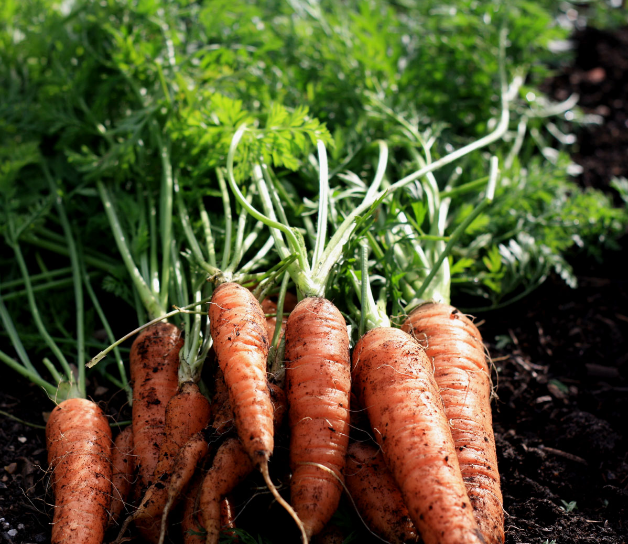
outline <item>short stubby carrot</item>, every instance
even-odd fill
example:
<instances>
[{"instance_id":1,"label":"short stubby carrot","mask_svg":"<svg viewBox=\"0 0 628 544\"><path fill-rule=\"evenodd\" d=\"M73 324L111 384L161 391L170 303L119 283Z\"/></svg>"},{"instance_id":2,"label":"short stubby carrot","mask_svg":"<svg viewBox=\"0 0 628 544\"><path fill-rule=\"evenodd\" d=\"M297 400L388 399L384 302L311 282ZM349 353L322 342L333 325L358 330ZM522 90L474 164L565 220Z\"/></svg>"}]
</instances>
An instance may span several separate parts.
<instances>
[{"instance_id":1,"label":"short stubby carrot","mask_svg":"<svg viewBox=\"0 0 628 544\"><path fill-rule=\"evenodd\" d=\"M418 533L411 520L400 490L385 463L381 451L373 445L355 442L349 446L345 474L345 480L348 491L362 519L370 530L391 544L401 544L418 541Z\"/></svg>"},{"instance_id":2,"label":"short stubby carrot","mask_svg":"<svg viewBox=\"0 0 628 544\"><path fill-rule=\"evenodd\" d=\"M102 544L108 522L112 491L112 467L111 463L112 443L112 434L107 420L99 407L88 399L72 398L60 403L52 412L46 426L46 435L49 465L52 471L52 480L55 499L55 506L51 544Z\"/></svg>"},{"instance_id":3,"label":"short stubby carrot","mask_svg":"<svg viewBox=\"0 0 628 544\"><path fill-rule=\"evenodd\" d=\"M160 447L165 435L165 415L168 402L177 393L178 385L179 352L184 343L181 332L176 326L166 323L157 323L142 331L132 345L130 357L130 374L133 391L132 423L140 484L146 486L152 484L154 472L158 462Z\"/></svg>"},{"instance_id":4,"label":"short stubby carrot","mask_svg":"<svg viewBox=\"0 0 628 544\"><path fill-rule=\"evenodd\" d=\"M273 421L273 410L267 383L266 371L269 342L266 330L266 320L261 306L249 290L235 283L223 283L214 292L209 311L211 334L217 359L223 374L229 393L229 398L234 415L236 429L245 450L255 466L266 465L274 449Z\"/></svg>"},{"instance_id":5,"label":"short stubby carrot","mask_svg":"<svg viewBox=\"0 0 628 544\"><path fill-rule=\"evenodd\" d=\"M359 341L353 352L353 371L354 389L359 401L367 411L374 436L382 449L387 464L400 489L412 520L426 544L475 544L484 542L477 525L462 478L448 422L432 371L432 366L423 349L414 338L399 329L380 327L367 332Z\"/></svg>"},{"instance_id":6,"label":"short stubby carrot","mask_svg":"<svg viewBox=\"0 0 628 544\"><path fill-rule=\"evenodd\" d=\"M293 474L290 485L292 505L304 525L309 538L321 531L336 510L343 491L342 482L349 436L351 373L349 350L349 340L345 320L335 305L325 298L311 297L302 300L290 314L286 329L285 363L286 367L286 391L291 434L290 443L290 461Z\"/></svg>"},{"instance_id":7,"label":"short stubby carrot","mask_svg":"<svg viewBox=\"0 0 628 544\"><path fill-rule=\"evenodd\" d=\"M112 478L113 494L110 510L110 523L115 523L123 512L125 505L134 481L135 461L134 446L132 426L128 426L115 438L112 456L112 460L113 474Z\"/></svg>"},{"instance_id":8,"label":"short stubby carrot","mask_svg":"<svg viewBox=\"0 0 628 544\"><path fill-rule=\"evenodd\" d=\"M420 306L410 314L403 325L403 329L425 344L426 353L435 366L435 376L449 421L458 459L467 491L480 529L489 544L504 543L504 524L503 503L498 470L490 402L491 394L491 380L481 336L477 328L469 319L452 306L434 303L429 303Z\"/></svg>"}]
</instances>

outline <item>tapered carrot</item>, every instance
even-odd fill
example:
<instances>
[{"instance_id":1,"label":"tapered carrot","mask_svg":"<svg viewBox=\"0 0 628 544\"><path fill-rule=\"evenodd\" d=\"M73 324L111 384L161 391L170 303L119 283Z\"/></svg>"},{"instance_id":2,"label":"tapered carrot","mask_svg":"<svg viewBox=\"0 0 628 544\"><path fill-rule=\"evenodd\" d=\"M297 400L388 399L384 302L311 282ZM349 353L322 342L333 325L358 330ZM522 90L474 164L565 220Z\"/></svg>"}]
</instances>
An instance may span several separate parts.
<instances>
[{"instance_id":1,"label":"tapered carrot","mask_svg":"<svg viewBox=\"0 0 628 544\"><path fill-rule=\"evenodd\" d=\"M209 311L211 336L214 342L214 349L228 389L230 402L233 410L236 429L244 449L253 463L261 472L269 489L275 498L291 515L301 530L303 539L306 540L302 523L294 511L278 492L270 479L268 465L274 446L273 419L273 410L266 378L266 361L269 349L269 342L266 331L265 316L257 299L245 288L235 283L223 283L214 290Z\"/></svg>"},{"instance_id":2,"label":"tapered carrot","mask_svg":"<svg viewBox=\"0 0 628 544\"><path fill-rule=\"evenodd\" d=\"M477 521L487 543L498 544L504 543L504 516L490 406L491 390L490 374L480 333L472 322L455 308L446 304L429 303L420 306L410 314L402 327L425 345L426 353L434 365L436 381L438 385L456 448L456 452L469 498Z\"/></svg>"},{"instance_id":3,"label":"tapered carrot","mask_svg":"<svg viewBox=\"0 0 628 544\"><path fill-rule=\"evenodd\" d=\"M207 532L205 544L218 544L221 527L220 520L220 502L223 497L248 477L251 472L255 469L255 465L237 438L231 438L222 444L216 454L211 468L206 475L202 485L199 505L201 512L202 525Z\"/></svg>"},{"instance_id":4,"label":"tapered carrot","mask_svg":"<svg viewBox=\"0 0 628 544\"><path fill-rule=\"evenodd\" d=\"M111 461L112 439L111 431L107 420L98 406L92 402L82 398L71 398L58 405L52 412L46 426L46 435L48 454L48 461L52 471L52 482L55 499L55 506L51 540L52 544L102 544L108 521L112 490L112 468Z\"/></svg>"},{"instance_id":5,"label":"tapered carrot","mask_svg":"<svg viewBox=\"0 0 628 544\"><path fill-rule=\"evenodd\" d=\"M204 478L200 494L200 505L202 523L207 532L206 544L217 544L221 528L224 524L221 520L221 501L254 470L255 466L246 453L241 443L238 439L233 438L226 441L219 447L211 467ZM286 411L286 397L282 389L273 384L269 384L274 409L273 416L275 429L280 426Z\"/></svg>"},{"instance_id":6,"label":"tapered carrot","mask_svg":"<svg viewBox=\"0 0 628 544\"><path fill-rule=\"evenodd\" d=\"M353 354L353 369L354 389L362 405L366 408L374 435L383 452L385 460L401 490L411 518L426 544L474 544L484 542L475 520L462 478L449 426L432 372L432 365L421 346L409 335L401 330L387 327L377 327L368 332L358 341Z\"/></svg>"},{"instance_id":7,"label":"tapered carrot","mask_svg":"<svg viewBox=\"0 0 628 544\"><path fill-rule=\"evenodd\" d=\"M124 509L126 501L128 497L134 481L135 461L134 446L132 426L128 426L115 438L112 456L112 467L113 469L112 482L113 495L110 510L110 524L116 522Z\"/></svg>"},{"instance_id":8,"label":"tapered carrot","mask_svg":"<svg viewBox=\"0 0 628 544\"><path fill-rule=\"evenodd\" d=\"M292 505L304 524L308 539L322 530L337 508L343 491L342 482L349 436L350 371L349 342L345 320L334 304L325 298L311 297L302 300L290 314L286 330L285 362L286 366L286 392L289 406L290 440L290 461L293 474L290 485Z\"/></svg>"},{"instance_id":9,"label":"tapered carrot","mask_svg":"<svg viewBox=\"0 0 628 544\"><path fill-rule=\"evenodd\" d=\"M268 462L274 448L273 431L273 412L266 379L266 359L269 348L265 317L259 303L247 289L235 283L224 283L214 291L209 312L214 349L228 389L230 402L233 410L237 432L247 453L255 465Z\"/></svg>"},{"instance_id":10,"label":"tapered carrot","mask_svg":"<svg viewBox=\"0 0 628 544\"><path fill-rule=\"evenodd\" d=\"M418 534L410 518L400 490L386 465L380 450L369 443L364 444L356 442L349 446L345 474L345 480L348 491L362 519L370 530L391 544L399 544L418 541Z\"/></svg>"},{"instance_id":11,"label":"tapered carrot","mask_svg":"<svg viewBox=\"0 0 628 544\"><path fill-rule=\"evenodd\" d=\"M184 345L180 330L172 324L158 323L142 331L132 345L130 359L130 373L133 390L132 422L140 485L145 486L152 484L154 472L158 462L160 447L165 435L165 417L167 402L177 393L178 383L179 349Z\"/></svg>"}]
</instances>

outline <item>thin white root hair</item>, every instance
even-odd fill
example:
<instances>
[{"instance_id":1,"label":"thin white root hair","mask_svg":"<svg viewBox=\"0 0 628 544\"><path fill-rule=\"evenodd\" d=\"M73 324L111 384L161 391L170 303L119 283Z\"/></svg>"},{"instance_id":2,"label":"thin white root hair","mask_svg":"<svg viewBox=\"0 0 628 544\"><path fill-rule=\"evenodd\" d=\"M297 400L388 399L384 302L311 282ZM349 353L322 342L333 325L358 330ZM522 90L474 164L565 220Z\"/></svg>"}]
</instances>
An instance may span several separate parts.
<instances>
[{"instance_id":1,"label":"thin white root hair","mask_svg":"<svg viewBox=\"0 0 628 544\"><path fill-rule=\"evenodd\" d=\"M270 478L268 467L268 461L266 459L260 463L259 467L267 486L277 501L290 515L294 520L300 530L303 544L308 544L308 537L306 533L304 525L297 514L287 501L281 496Z\"/></svg>"}]
</instances>

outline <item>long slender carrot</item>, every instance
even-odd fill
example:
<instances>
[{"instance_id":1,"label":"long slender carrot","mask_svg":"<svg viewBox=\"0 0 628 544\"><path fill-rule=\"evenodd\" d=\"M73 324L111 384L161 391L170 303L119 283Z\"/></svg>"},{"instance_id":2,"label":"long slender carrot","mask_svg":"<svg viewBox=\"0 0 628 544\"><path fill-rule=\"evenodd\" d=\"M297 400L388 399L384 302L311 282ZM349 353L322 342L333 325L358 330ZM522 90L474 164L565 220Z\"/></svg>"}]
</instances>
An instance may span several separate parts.
<instances>
[{"instance_id":1,"label":"long slender carrot","mask_svg":"<svg viewBox=\"0 0 628 544\"><path fill-rule=\"evenodd\" d=\"M183 345L182 333L176 326L166 323L158 323L142 331L132 345L130 357L130 373L133 390L132 422L140 485L145 486L152 484L154 472L158 462L160 447L165 435L165 416L167 403L178 391L178 375L179 351Z\"/></svg>"},{"instance_id":2,"label":"long slender carrot","mask_svg":"<svg viewBox=\"0 0 628 544\"><path fill-rule=\"evenodd\" d=\"M112 465L113 469L112 482L113 495L110 510L110 524L116 522L124 509L127 498L133 485L135 466L135 460L133 434L132 426L128 426L115 438L112 456Z\"/></svg>"},{"instance_id":3,"label":"long slender carrot","mask_svg":"<svg viewBox=\"0 0 628 544\"><path fill-rule=\"evenodd\" d=\"M234 415L237 432L247 453L255 465L268 462L274 448L273 429L273 411L266 379L266 359L269 348L265 317L259 303L247 289L235 283L223 283L214 292L209 310L211 333L218 362L223 373Z\"/></svg>"},{"instance_id":4,"label":"long slender carrot","mask_svg":"<svg viewBox=\"0 0 628 544\"><path fill-rule=\"evenodd\" d=\"M310 297L302 300L290 314L286 330L286 346L285 353L287 397L289 406L290 440L290 461L293 474L290 485L291 493L291 503L304 524L308 539L322 530L338 507L342 492L343 472L349 436L351 372L349 352L349 341L345 320L337 308L326 298Z\"/></svg>"},{"instance_id":5,"label":"long slender carrot","mask_svg":"<svg viewBox=\"0 0 628 544\"><path fill-rule=\"evenodd\" d=\"M56 544L72 543L77 544L102 544L109 517L108 512L111 503L112 487L112 468L111 461L112 437L110 428L106 418L98 406L92 402L82 398L73 398L64 401L53 410L46 426L46 435L49 464L52 470L52 478L55 503L51 543Z\"/></svg>"},{"instance_id":6,"label":"long slender carrot","mask_svg":"<svg viewBox=\"0 0 628 544\"><path fill-rule=\"evenodd\" d=\"M411 518L426 544L476 544L484 541L476 523L462 478L449 426L432 372L431 364L420 345L409 335L401 330L387 327L379 327L371 330L360 339L353 353L353 369L354 389L362 405L366 408L375 437L383 452L385 460L401 490Z\"/></svg>"},{"instance_id":7,"label":"long slender carrot","mask_svg":"<svg viewBox=\"0 0 628 544\"><path fill-rule=\"evenodd\" d=\"M303 541L307 540L302 523L292 508L279 493L270 478L268 464L274 448L273 410L266 378L266 362L270 345L266 331L265 315L257 299L245 288L235 283L223 283L214 291L209 311L211 336L214 342L215 353L229 391L229 397L233 411L237 433L242 442L242 446L255 466L260 470L269 489L275 498L293 518L301 530Z\"/></svg>"},{"instance_id":8,"label":"long slender carrot","mask_svg":"<svg viewBox=\"0 0 628 544\"><path fill-rule=\"evenodd\" d=\"M418 541L418 533L411 520L400 490L386 465L380 450L369 443L364 444L356 442L349 446L345 474L345 480L348 491L362 519L370 530L391 544L400 544Z\"/></svg>"},{"instance_id":9,"label":"long slender carrot","mask_svg":"<svg viewBox=\"0 0 628 544\"><path fill-rule=\"evenodd\" d=\"M426 353L434 365L436 379L451 428L457 455L465 484L478 524L488 544L504 543L504 525L503 502L500 485L490 403L491 393L490 374L480 333L471 320L450 305L430 303L420 306L410 314L403 325L403 329L416 337L418 341L425 344Z\"/></svg>"}]
</instances>

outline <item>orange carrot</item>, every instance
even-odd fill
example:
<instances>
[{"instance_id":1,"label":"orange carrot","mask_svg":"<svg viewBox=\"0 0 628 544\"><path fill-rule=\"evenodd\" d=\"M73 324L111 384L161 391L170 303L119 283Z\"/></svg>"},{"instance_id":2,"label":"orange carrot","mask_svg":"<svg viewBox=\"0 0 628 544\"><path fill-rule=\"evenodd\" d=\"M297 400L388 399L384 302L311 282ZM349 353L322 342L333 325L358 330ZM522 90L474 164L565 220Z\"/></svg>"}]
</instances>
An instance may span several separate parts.
<instances>
[{"instance_id":1,"label":"orange carrot","mask_svg":"<svg viewBox=\"0 0 628 544\"><path fill-rule=\"evenodd\" d=\"M380 327L371 330L360 339L353 352L353 369L354 389L361 404L366 408L375 437L383 452L386 462L402 493L411 518L426 544L475 544L484 542L477 525L462 478L449 426L432 372L432 366L423 349L411 336L401 330L387 327Z\"/></svg>"},{"instance_id":2,"label":"orange carrot","mask_svg":"<svg viewBox=\"0 0 628 544\"><path fill-rule=\"evenodd\" d=\"M214 292L209 312L212 337L217 358L229 392L229 398L234 414L236 428L245 450L255 465L267 464L274 448L273 429L273 411L266 379L266 363L269 347L264 314L259 303L247 289L235 283L223 283Z\"/></svg>"},{"instance_id":3,"label":"orange carrot","mask_svg":"<svg viewBox=\"0 0 628 544\"><path fill-rule=\"evenodd\" d=\"M223 497L220 503L220 523L222 531L228 531L236 528L235 521L235 512L233 502L231 497L228 495Z\"/></svg>"},{"instance_id":4,"label":"orange carrot","mask_svg":"<svg viewBox=\"0 0 628 544\"><path fill-rule=\"evenodd\" d=\"M148 488L139 507L134 514L127 519L121 528L119 540L126 530L132 520L146 541L153 542L161 541L161 530L163 513L169 498L169 491L175 479L176 471L173 467L192 437L198 433L208 424L210 417L210 405L195 383L186 382L181 385L179 392L167 403L164 432L165 436L160 449L158 462L153 477L154 482ZM186 459L182 464L191 464L192 473L196 464L196 460ZM202 435L200 441L205 449L203 455L207 452L207 446ZM175 496L181 492L179 487Z\"/></svg>"},{"instance_id":5,"label":"orange carrot","mask_svg":"<svg viewBox=\"0 0 628 544\"><path fill-rule=\"evenodd\" d=\"M113 495L110 510L110 524L117 521L125 507L125 504L133 485L135 466L135 459L132 426L128 426L117 436L114 442L112 457L112 464L113 470L112 483Z\"/></svg>"},{"instance_id":6,"label":"orange carrot","mask_svg":"<svg viewBox=\"0 0 628 544\"><path fill-rule=\"evenodd\" d=\"M177 392L178 384L179 351L183 345L181 331L173 325L166 323L157 323L141 332L132 345L130 360L130 372L133 394L132 424L140 485L145 486L152 484L154 472L158 462L159 450L165 434L165 415L167 403Z\"/></svg>"},{"instance_id":7,"label":"orange carrot","mask_svg":"<svg viewBox=\"0 0 628 544\"><path fill-rule=\"evenodd\" d=\"M295 512L279 493L270 478L268 464L274 448L273 409L266 379L266 365L269 347L264 313L259 303L247 289L235 283L223 283L214 291L209 311L211 335L214 342L215 353L229 391L229 398L233 410L236 429L244 449L253 463L260 471L269 489L275 498L293 518L299 527L303 541L307 540L303 525Z\"/></svg>"},{"instance_id":8,"label":"orange carrot","mask_svg":"<svg viewBox=\"0 0 628 544\"><path fill-rule=\"evenodd\" d=\"M202 525L207 532L205 544L218 544L221 526L220 521L221 517L220 508L221 499L245 479L255 468L253 462L237 438L231 438L222 444L218 449L211 468L206 475L202 485L199 505L201 512Z\"/></svg>"},{"instance_id":9,"label":"orange carrot","mask_svg":"<svg viewBox=\"0 0 628 544\"><path fill-rule=\"evenodd\" d=\"M73 398L64 401L53 410L46 426L46 435L48 454L48 461L52 471L52 480L55 499L55 506L51 544L71 543L76 544L102 544L109 517L108 512L111 503L112 489L112 467L111 463L112 441L112 434L106 418L98 406L92 402L82 398Z\"/></svg>"},{"instance_id":10,"label":"orange carrot","mask_svg":"<svg viewBox=\"0 0 628 544\"><path fill-rule=\"evenodd\" d=\"M310 297L302 300L291 313L286 328L286 346L285 350L286 382L291 434L290 445L290 462L293 473L290 485L291 493L291 503L304 525L308 539L322 530L338 507L342 492L343 472L349 435L350 372L349 341L345 320L336 307L326 298Z\"/></svg>"},{"instance_id":11,"label":"orange carrot","mask_svg":"<svg viewBox=\"0 0 628 544\"><path fill-rule=\"evenodd\" d=\"M411 520L400 491L392 475L386 465L380 450L369 444L356 443L349 445L345 476L345 480L348 491L362 519L369 529L386 541L392 544L402 544L406 542L417 542L418 534Z\"/></svg>"},{"instance_id":12,"label":"orange carrot","mask_svg":"<svg viewBox=\"0 0 628 544\"><path fill-rule=\"evenodd\" d=\"M491 393L491 380L481 336L475 325L455 308L444 304L430 303L417 307L404 322L403 329L413 335L421 343L425 343L426 353L434 365L436 379L448 419L451 423L451 429L462 474L478 525L488 544L504 543L504 525L503 504L498 469L490 403Z\"/></svg>"},{"instance_id":13,"label":"orange carrot","mask_svg":"<svg viewBox=\"0 0 628 544\"><path fill-rule=\"evenodd\" d=\"M207 531L207 544L218 542L220 531L223 524L221 520L221 501L256 468L238 439L233 438L226 441L218 448L212 466L205 476L200 493L200 505L202 524ZM269 384L274 408L273 414L275 429L280 426L286 411L286 397L282 389L273 384Z\"/></svg>"},{"instance_id":14,"label":"orange carrot","mask_svg":"<svg viewBox=\"0 0 628 544\"><path fill-rule=\"evenodd\" d=\"M192 479L189 489L184 495L183 514L181 525L183 536L183 540L184 544L205 544L205 539L204 530L200 521L199 516L200 510L198 506L198 499L201 483L202 485L202 477L198 469Z\"/></svg>"}]
</instances>

